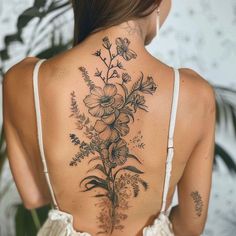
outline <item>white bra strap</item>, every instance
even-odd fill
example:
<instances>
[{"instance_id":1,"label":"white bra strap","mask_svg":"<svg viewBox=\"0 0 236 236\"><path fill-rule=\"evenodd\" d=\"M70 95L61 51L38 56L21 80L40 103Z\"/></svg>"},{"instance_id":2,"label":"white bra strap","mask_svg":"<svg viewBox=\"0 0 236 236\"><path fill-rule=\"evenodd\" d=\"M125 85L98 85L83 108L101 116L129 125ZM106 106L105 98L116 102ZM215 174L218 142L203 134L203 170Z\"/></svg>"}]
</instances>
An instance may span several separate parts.
<instances>
[{"instance_id":1,"label":"white bra strap","mask_svg":"<svg viewBox=\"0 0 236 236\"><path fill-rule=\"evenodd\" d=\"M33 72L33 85L34 97L36 116L37 130L37 134L40 152L40 156L43 164L44 172L45 176L49 189L53 203L55 209L58 209L58 207L54 193L50 179L48 172L47 164L46 162L43 145L42 126L41 120L40 103L39 99L38 82L38 76L39 68L43 61L47 60L45 59L40 59L35 65Z\"/></svg>"},{"instance_id":2,"label":"white bra strap","mask_svg":"<svg viewBox=\"0 0 236 236\"><path fill-rule=\"evenodd\" d=\"M172 162L174 154L174 132L177 110L179 95L179 89L180 77L179 70L174 68L174 86L172 102L171 111L170 121L168 137L167 154L166 167L164 183L164 189L162 199L162 203L161 212L164 212L166 207L166 203L167 195L169 187L171 173L172 167Z\"/></svg>"}]
</instances>

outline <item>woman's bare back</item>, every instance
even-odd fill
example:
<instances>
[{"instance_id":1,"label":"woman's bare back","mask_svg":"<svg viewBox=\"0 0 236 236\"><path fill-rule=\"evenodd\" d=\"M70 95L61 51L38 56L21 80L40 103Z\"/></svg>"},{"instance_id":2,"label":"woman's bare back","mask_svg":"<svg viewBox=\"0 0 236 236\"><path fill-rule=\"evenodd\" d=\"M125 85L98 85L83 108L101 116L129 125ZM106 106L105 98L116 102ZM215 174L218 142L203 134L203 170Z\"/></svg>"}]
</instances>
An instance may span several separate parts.
<instances>
[{"instance_id":1,"label":"woman's bare back","mask_svg":"<svg viewBox=\"0 0 236 236\"><path fill-rule=\"evenodd\" d=\"M89 232L93 235L99 232L108 232L104 234L121 235L141 235L143 226L151 224L160 211L164 182L165 166L167 151L167 140L174 81L174 73L173 68L167 66L156 59L146 52L137 50L132 45L132 41L125 37L103 37L95 42L87 42L54 57L46 61L41 65L39 73L39 92L42 117L44 148L50 176L57 201L60 209L74 215L74 229ZM24 152L27 165L26 169L31 175L33 180L25 178L25 185L21 184L20 175L15 173L15 178L21 193L23 200L30 199L29 192L37 189L39 193L34 202L39 202L37 198L42 197L41 202L47 202L49 198L49 192L44 178L37 140L35 115L32 86L32 72L37 58L28 58L17 65L18 78L8 79L11 86L9 106L9 116L14 124L18 139L19 151ZM175 152L167 201L167 208L171 202L175 188L183 175L187 163L203 132L204 115L209 106L209 86L207 82L189 70L180 69L180 89L174 140ZM205 213L203 208L199 214Z\"/></svg>"}]
</instances>

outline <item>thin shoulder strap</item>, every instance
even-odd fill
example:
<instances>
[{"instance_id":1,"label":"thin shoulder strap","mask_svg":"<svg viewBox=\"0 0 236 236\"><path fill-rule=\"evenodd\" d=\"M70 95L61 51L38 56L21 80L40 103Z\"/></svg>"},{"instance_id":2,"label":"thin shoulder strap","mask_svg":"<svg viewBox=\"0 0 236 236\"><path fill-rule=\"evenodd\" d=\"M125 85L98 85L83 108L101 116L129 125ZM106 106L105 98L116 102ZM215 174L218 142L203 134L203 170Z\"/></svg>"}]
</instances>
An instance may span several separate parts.
<instances>
[{"instance_id":1,"label":"thin shoulder strap","mask_svg":"<svg viewBox=\"0 0 236 236\"><path fill-rule=\"evenodd\" d=\"M176 120L177 108L178 104L179 92L179 83L180 79L179 70L174 68L174 85L172 101L171 113L170 120L169 130L168 137L167 154L166 167L164 183L164 189L162 199L162 203L161 212L165 212L167 195L169 187L171 173L173 156L174 156L174 131Z\"/></svg>"},{"instance_id":2,"label":"thin shoulder strap","mask_svg":"<svg viewBox=\"0 0 236 236\"><path fill-rule=\"evenodd\" d=\"M33 85L34 97L36 116L37 130L37 134L40 152L40 156L43 164L44 172L49 189L53 203L55 209L58 209L58 207L55 196L50 179L48 172L48 170L44 152L43 142L42 127L41 119L40 104L39 96L38 83L38 74L40 66L46 59L40 59L35 65L33 72Z\"/></svg>"}]
</instances>

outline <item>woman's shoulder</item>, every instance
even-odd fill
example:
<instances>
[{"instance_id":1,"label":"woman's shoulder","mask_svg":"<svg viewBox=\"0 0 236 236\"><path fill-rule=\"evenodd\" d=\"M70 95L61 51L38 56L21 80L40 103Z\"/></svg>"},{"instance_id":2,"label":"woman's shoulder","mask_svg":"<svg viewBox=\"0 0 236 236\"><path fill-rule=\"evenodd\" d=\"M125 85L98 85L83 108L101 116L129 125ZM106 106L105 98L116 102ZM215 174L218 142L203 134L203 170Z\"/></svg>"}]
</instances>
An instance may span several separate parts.
<instances>
[{"instance_id":1,"label":"woman's shoulder","mask_svg":"<svg viewBox=\"0 0 236 236\"><path fill-rule=\"evenodd\" d=\"M3 84L6 86L8 86L8 84L16 83L20 81L21 84L24 77L25 79L29 73L33 72L29 69L40 59L36 57L26 57L18 62L8 69L4 75L3 80Z\"/></svg>"},{"instance_id":2,"label":"woman's shoulder","mask_svg":"<svg viewBox=\"0 0 236 236\"><path fill-rule=\"evenodd\" d=\"M17 88L17 91L19 91L29 86L31 86L32 82L31 80L33 75L33 70L36 63L40 59L36 57L26 57L15 64L7 70L3 77L3 82L2 82L4 91L5 90L11 90L15 88Z\"/></svg>"},{"instance_id":3,"label":"woman's shoulder","mask_svg":"<svg viewBox=\"0 0 236 236\"><path fill-rule=\"evenodd\" d=\"M29 57L26 57L22 59L16 63L11 67L7 70L6 74L16 70L19 70L21 67L21 69L25 66L29 64L34 63L39 60L41 59L36 57L31 56L27 56Z\"/></svg>"},{"instance_id":4,"label":"woman's shoulder","mask_svg":"<svg viewBox=\"0 0 236 236\"><path fill-rule=\"evenodd\" d=\"M196 71L192 69L188 68L179 68L180 74L183 80L187 82L189 86L192 86L193 90L197 91L202 93L203 92L207 94L208 95L212 95L213 92L214 94L214 88L212 84L205 78Z\"/></svg>"},{"instance_id":5,"label":"woman's shoulder","mask_svg":"<svg viewBox=\"0 0 236 236\"><path fill-rule=\"evenodd\" d=\"M23 105L27 100L31 94L29 91L32 90L32 81L30 81L30 78L32 78L32 74L33 70L35 64L39 59L35 57L28 57L23 59L17 63L7 70L3 77L2 85L4 104L5 104L4 108L6 112L6 110L13 111L17 110L17 106L23 106ZM21 103L20 103L16 101L21 101Z\"/></svg>"},{"instance_id":6,"label":"woman's shoulder","mask_svg":"<svg viewBox=\"0 0 236 236\"><path fill-rule=\"evenodd\" d=\"M197 72L194 70L187 68L180 68L179 70L180 74L180 78L182 91L188 102L191 102L191 107L199 108L200 109L204 112L210 109L213 109L215 105L215 94L214 87L210 82Z\"/></svg>"}]
</instances>

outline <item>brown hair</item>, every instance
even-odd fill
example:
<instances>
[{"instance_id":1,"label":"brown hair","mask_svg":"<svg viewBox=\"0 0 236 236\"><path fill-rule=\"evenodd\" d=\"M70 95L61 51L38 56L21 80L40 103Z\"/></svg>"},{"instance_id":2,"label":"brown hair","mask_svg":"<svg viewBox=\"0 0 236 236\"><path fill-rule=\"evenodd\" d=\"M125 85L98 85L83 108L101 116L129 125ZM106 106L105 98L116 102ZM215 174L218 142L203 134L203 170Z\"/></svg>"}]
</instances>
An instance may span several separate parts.
<instances>
[{"instance_id":1,"label":"brown hair","mask_svg":"<svg viewBox=\"0 0 236 236\"><path fill-rule=\"evenodd\" d=\"M150 14L157 8L158 8L162 0L72 0L72 2L74 13L74 46L81 42L90 34L95 31L99 31L98 28L103 29L116 25L120 24L131 19L144 17Z\"/></svg>"}]
</instances>

